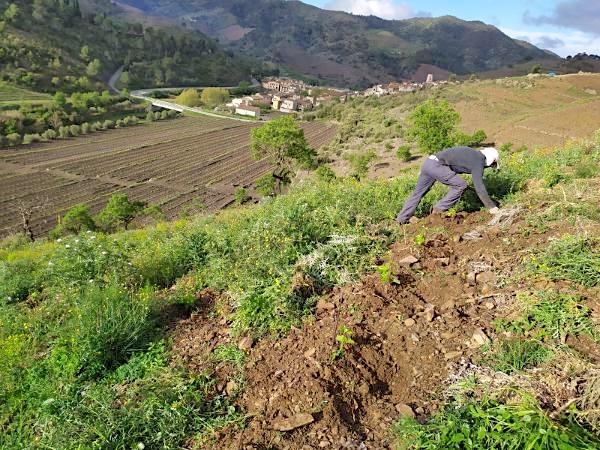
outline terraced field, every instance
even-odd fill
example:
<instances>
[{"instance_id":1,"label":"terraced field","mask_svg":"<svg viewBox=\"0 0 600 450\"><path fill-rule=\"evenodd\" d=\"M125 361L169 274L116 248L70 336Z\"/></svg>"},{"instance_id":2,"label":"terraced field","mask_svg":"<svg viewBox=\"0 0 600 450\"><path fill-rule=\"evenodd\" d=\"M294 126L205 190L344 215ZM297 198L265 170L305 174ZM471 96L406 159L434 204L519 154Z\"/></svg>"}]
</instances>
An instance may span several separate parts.
<instances>
[{"instance_id":1,"label":"terraced field","mask_svg":"<svg viewBox=\"0 0 600 450\"><path fill-rule=\"evenodd\" d=\"M47 94L30 91L0 82L0 105L4 104L21 103L44 103L50 101L51 97Z\"/></svg>"},{"instance_id":2,"label":"terraced field","mask_svg":"<svg viewBox=\"0 0 600 450\"><path fill-rule=\"evenodd\" d=\"M16 207L18 203L33 204L45 203L47 207L33 220L34 230L38 234L46 232L56 224L57 217L75 204L86 203L95 211L101 209L110 195L118 191L124 192L131 198L159 205L168 218L174 218L183 211L194 212L202 208L217 210L233 202L235 189L240 186L251 188L255 180L270 169L267 160L254 161L249 153L250 129L259 125L209 117L188 117L172 121L156 122L150 125L122 129L22 148L0 150L0 236L7 235L19 225L19 219ZM302 125L310 144L316 149L332 140L337 130L335 125L314 122Z\"/></svg>"}]
</instances>

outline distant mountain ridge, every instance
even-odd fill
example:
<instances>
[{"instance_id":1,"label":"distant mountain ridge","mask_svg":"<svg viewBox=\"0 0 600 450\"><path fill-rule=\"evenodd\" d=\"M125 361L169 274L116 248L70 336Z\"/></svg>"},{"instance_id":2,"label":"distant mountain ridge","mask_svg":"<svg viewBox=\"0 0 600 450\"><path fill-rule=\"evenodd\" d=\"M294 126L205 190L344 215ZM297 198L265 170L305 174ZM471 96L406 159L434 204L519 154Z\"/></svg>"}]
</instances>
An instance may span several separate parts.
<instances>
[{"instance_id":1,"label":"distant mountain ridge","mask_svg":"<svg viewBox=\"0 0 600 450\"><path fill-rule=\"evenodd\" d=\"M308 76L346 85L364 85L404 78L411 78L421 64L428 64L459 75L496 69L534 59L551 59L557 57L528 43L512 39L493 26L477 21L466 21L450 16L435 18L417 18L406 20L386 20L372 16L358 16L342 12L325 10L293 0L119 0L120 4L135 8L141 13L151 16L169 19L189 29L195 29L221 41L234 50L248 56L254 56Z\"/></svg>"}]
</instances>

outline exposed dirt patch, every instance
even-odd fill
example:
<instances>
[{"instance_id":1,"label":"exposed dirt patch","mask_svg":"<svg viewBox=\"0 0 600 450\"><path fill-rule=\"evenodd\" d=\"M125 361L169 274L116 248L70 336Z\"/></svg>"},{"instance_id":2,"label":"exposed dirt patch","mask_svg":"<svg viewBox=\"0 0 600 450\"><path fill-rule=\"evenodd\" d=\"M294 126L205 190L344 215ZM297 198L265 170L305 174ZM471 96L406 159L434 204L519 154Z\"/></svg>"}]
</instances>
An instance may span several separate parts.
<instances>
[{"instance_id":1,"label":"exposed dirt patch","mask_svg":"<svg viewBox=\"0 0 600 450\"><path fill-rule=\"evenodd\" d=\"M381 262L390 268L388 281L377 274L368 275L356 284L336 288L319 300L316 313L282 339L264 339L248 350L244 389L235 403L249 415L246 430L223 430L207 448L234 449L391 448L393 443L390 428L399 416L409 414L422 421L441 407L446 379L462 365L466 364L494 334L492 320L514 298L514 293L501 289L497 282L511 273L522 261L524 254L518 250L544 244L549 236L523 237L519 230L523 224L519 218L509 227L484 229L480 238L471 240L460 239L465 233L486 223L491 217L486 213L446 218L432 216L407 227L407 234L411 239L393 244L388 260ZM209 310L182 322L175 339L175 351L183 363L194 371L206 370L208 354L216 345L232 341L226 319L215 318ZM340 347L336 338L345 333L354 343L346 344L343 353L336 358L335 353ZM218 373L220 389L226 389L227 373ZM413 238L426 229L424 244L416 245Z\"/></svg>"}]
</instances>

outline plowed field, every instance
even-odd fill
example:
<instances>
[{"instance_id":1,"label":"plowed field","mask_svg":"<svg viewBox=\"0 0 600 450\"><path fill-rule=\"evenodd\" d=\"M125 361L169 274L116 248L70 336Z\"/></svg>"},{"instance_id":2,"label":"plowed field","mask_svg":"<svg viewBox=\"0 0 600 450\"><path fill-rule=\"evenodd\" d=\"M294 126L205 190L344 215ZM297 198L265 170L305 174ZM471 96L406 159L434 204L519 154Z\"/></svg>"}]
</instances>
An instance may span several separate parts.
<instances>
[{"instance_id":1,"label":"plowed field","mask_svg":"<svg viewBox=\"0 0 600 450\"><path fill-rule=\"evenodd\" d=\"M236 187L249 187L270 168L266 160L254 161L249 153L250 129L258 125L208 117L187 117L178 120L159 122L149 125L121 129L21 148L0 150L0 237L15 230L20 219L15 208L20 201L32 205L43 203L47 205L41 214L34 217L34 231L38 234L46 232L54 226L59 215L77 203L87 203L95 212L101 209L110 195L118 191L126 193L131 199L140 200L159 205L169 219L176 217L183 211L193 212L203 208L215 210L225 207L233 201ZM314 122L302 125L310 145L316 148L328 143L336 133L335 125Z\"/></svg>"}]
</instances>

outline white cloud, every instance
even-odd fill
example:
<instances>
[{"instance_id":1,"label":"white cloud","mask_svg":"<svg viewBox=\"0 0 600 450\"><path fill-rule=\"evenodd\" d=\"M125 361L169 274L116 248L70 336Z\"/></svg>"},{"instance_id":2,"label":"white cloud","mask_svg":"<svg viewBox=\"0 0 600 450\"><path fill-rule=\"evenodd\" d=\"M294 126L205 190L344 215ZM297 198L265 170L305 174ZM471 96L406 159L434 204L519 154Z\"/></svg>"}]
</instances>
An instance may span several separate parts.
<instances>
[{"instance_id":1,"label":"white cloud","mask_svg":"<svg viewBox=\"0 0 600 450\"><path fill-rule=\"evenodd\" d=\"M368 16L371 15L386 19L405 19L413 17L417 15L409 4L405 3L398 3L393 0L331 0L325 7L326 9L349 12L358 15Z\"/></svg>"},{"instance_id":2,"label":"white cloud","mask_svg":"<svg viewBox=\"0 0 600 450\"><path fill-rule=\"evenodd\" d=\"M542 47L549 42L553 42L555 46L552 51L564 57L584 52L595 54L600 54L600 38L580 31L559 32L539 31L518 30L501 27L501 31L514 38L525 40L535 45Z\"/></svg>"}]
</instances>

